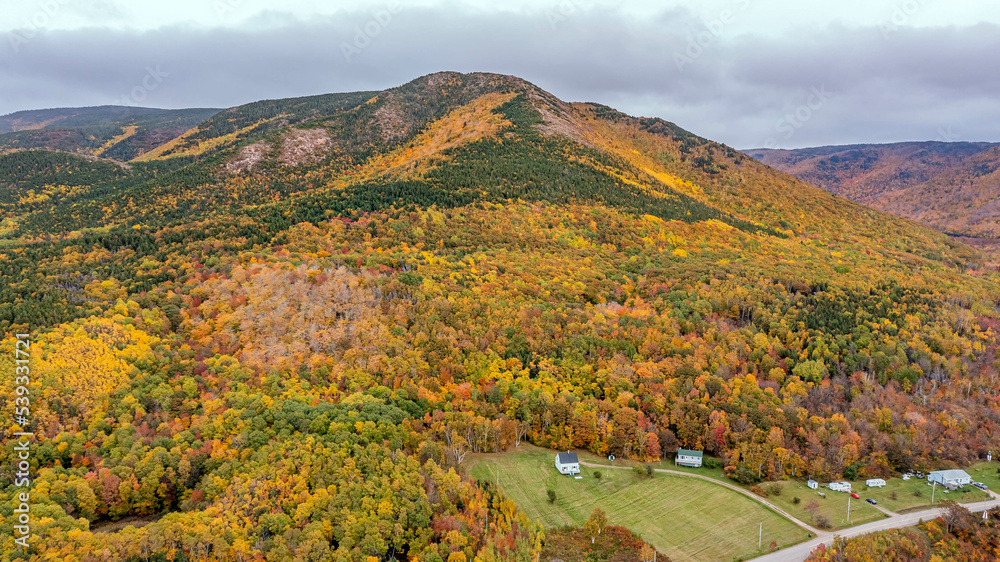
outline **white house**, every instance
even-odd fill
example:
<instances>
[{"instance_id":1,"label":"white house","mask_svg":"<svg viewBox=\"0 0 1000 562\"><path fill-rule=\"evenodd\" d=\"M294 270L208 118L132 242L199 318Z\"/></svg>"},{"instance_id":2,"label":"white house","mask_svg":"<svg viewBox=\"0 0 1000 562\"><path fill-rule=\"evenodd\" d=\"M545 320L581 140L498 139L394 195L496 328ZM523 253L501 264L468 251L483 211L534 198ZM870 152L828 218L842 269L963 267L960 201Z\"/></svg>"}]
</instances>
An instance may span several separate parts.
<instances>
[{"instance_id":1,"label":"white house","mask_svg":"<svg viewBox=\"0 0 1000 562\"><path fill-rule=\"evenodd\" d=\"M818 489L819 485L817 481L810 479L807 482L807 484L808 488L813 489Z\"/></svg>"},{"instance_id":2,"label":"white house","mask_svg":"<svg viewBox=\"0 0 1000 562\"><path fill-rule=\"evenodd\" d=\"M833 491L846 492L852 492L851 482L831 482L828 487Z\"/></svg>"},{"instance_id":3,"label":"white house","mask_svg":"<svg viewBox=\"0 0 1000 562\"><path fill-rule=\"evenodd\" d=\"M875 478L873 479L869 479L866 481L866 485L871 488L872 487L884 487L886 484L886 480L879 478Z\"/></svg>"},{"instance_id":4,"label":"white house","mask_svg":"<svg viewBox=\"0 0 1000 562\"><path fill-rule=\"evenodd\" d=\"M684 449L678 449L675 459L675 465L698 468L702 466L703 456L703 452L701 451L688 450Z\"/></svg>"},{"instance_id":5,"label":"white house","mask_svg":"<svg viewBox=\"0 0 1000 562\"><path fill-rule=\"evenodd\" d=\"M567 452L565 453L558 453L555 457L555 466L560 473L571 476L580 473L580 464L576 453Z\"/></svg>"},{"instance_id":6,"label":"white house","mask_svg":"<svg viewBox=\"0 0 1000 562\"><path fill-rule=\"evenodd\" d=\"M972 478L964 470L947 470L935 471L928 474L927 479L928 482L935 482L950 489L955 489L972 483Z\"/></svg>"}]
</instances>

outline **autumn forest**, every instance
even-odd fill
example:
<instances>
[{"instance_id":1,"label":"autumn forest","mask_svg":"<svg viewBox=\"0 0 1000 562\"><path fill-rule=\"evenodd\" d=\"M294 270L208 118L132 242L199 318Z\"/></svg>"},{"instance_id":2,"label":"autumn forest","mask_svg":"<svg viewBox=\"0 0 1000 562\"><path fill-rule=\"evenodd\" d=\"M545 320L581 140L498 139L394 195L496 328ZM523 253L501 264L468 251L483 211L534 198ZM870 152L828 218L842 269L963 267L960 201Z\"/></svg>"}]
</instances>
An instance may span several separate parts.
<instances>
[{"instance_id":1,"label":"autumn forest","mask_svg":"<svg viewBox=\"0 0 1000 562\"><path fill-rule=\"evenodd\" d=\"M6 430L0 461L0 547L4 560L386 560L467 561L534 560L554 536L490 483L472 478L467 456L508 451L526 443L648 462L671 458L679 447L706 452L740 485L783 479L887 478L905 471L966 466L1000 449L1000 277L978 251L930 228L847 201L660 119L635 118L598 104L568 103L515 76L437 73L390 90L282 100L175 115L99 115L65 134L0 134L0 322L6 337L0 357L0 407L4 420L15 420L16 333L31 335L30 421ZM24 550L14 545L15 431L33 432L32 543L47 546ZM913 533L917 542L945 533L931 522Z\"/></svg>"}]
</instances>

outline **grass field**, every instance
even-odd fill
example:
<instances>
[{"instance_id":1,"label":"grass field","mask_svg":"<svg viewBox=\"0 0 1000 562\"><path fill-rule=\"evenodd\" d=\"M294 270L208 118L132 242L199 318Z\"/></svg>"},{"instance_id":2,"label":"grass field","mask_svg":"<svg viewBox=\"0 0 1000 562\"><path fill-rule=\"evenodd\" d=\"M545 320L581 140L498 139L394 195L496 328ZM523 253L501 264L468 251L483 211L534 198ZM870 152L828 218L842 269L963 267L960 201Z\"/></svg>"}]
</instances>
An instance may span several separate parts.
<instances>
[{"instance_id":1,"label":"grass field","mask_svg":"<svg viewBox=\"0 0 1000 562\"><path fill-rule=\"evenodd\" d=\"M1000 468L1000 462L982 462L973 465L965 470L974 480L986 484L989 488L995 492L1000 493L1000 474L997 473Z\"/></svg>"},{"instance_id":2,"label":"grass field","mask_svg":"<svg viewBox=\"0 0 1000 562\"><path fill-rule=\"evenodd\" d=\"M988 494L970 486L960 491L945 493L945 489L939 485L934 493L932 505L932 486L927 486L926 479L911 478L908 482L898 478L888 479L885 487L864 490L863 482L854 485L863 498L871 497L884 507L894 512L911 511L922 509L928 509L946 500L952 500L962 503L968 503L982 501L990 498ZM896 499L892 498L894 491Z\"/></svg>"},{"instance_id":3,"label":"grass field","mask_svg":"<svg viewBox=\"0 0 1000 562\"><path fill-rule=\"evenodd\" d=\"M814 514L826 516L836 530L873 521L887 516L863 500L870 498L876 500L880 506L897 513L928 509L946 500L953 500L962 503L971 503L989 499L989 495L971 486L959 491L947 493L939 485L933 496L931 487L926 485L926 479L913 478L907 481L897 478L888 479L885 487L867 489L863 480L852 482L852 489L860 495L860 500L851 500L851 521L847 523L848 494L825 489L811 490L804 483L793 481L763 484L764 489L776 485L783 489L779 496L768 496L769 500L806 522L814 522L806 508L811 501L816 501L819 507ZM827 494L825 499L819 496L818 491ZM802 501L798 504L793 503L796 496Z\"/></svg>"},{"instance_id":4,"label":"grass field","mask_svg":"<svg viewBox=\"0 0 1000 562\"><path fill-rule=\"evenodd\" d=\"M629 528L676 562L746 559L758 555L758 531L763 523L763 547L766 552L772 540L783 547L807 540L808 533L791 522L752 500L715 484L683 476L656 474L653 478L640 480L630 471L601 469L601 479L594 476L595 469L583 467L583 479L579 480L557 474L553 464L555 452L524 445L514 451L498 455L482 455L469 460L475 478L495 480L499 467L501 489L533 519L539 519L545 527L582 526L595 507L604 508L611 523ZM546 490L553 489L558 496L554 504L549 503Z\"/></svg>"},{"instance_id":5,"label":"grass field","mask_svg":"<svg viewBox=\"0 0 1000 562\"><path fill-rule=\"evenodd\" d=\"M884 513L864 501L865 495L858 499L850 499L850 522L848 523L847 513L849 494L840 492L835 492L827 489L811 490L803 483L795 481L785 481L762 484L762 488L769 489L776 486L782 491L779 495L770 494L767 499L802 521L816 525L819 517L824 517L830 522L832 531L874 521L888 517ZM812 513L807 508L815 501L816 510ZM796 496L801 500L797 505L793 500ZM819 496L818 491L826 494L825 498Z\"/></svg>"}]
</instances>

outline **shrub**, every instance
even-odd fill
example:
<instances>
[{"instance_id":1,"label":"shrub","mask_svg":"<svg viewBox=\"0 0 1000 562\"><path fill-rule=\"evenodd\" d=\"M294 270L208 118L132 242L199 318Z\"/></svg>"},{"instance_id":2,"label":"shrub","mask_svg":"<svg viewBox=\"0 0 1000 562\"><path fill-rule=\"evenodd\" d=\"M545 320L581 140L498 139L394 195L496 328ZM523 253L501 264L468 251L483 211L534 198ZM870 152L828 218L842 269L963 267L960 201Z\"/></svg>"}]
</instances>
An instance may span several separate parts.
<instances>
[{"instance_id":1,"label":"shrub","mask_svg":"<svg viewBox=\"0 0 1000 562\"><path fill-rule=\"evenodd\" d=\"M765 498L768 497L768 492L759 486L754 485L750 487L750 491L755 494Z\"/></svg>"},{"instance_id":2,"label":"shrub","mask_svg":"<svg viewBox=\"0 0 1000 562\"><path fill-rule=\"evenodd\" d=\"M889 496L891 500L896 500L898 499L898 495L896 491L894 490L890 492Z\"/></svg>"},{"instance_id":3,"label":"shrub","mask_svg":"<svg viewBox=\"0 0 1000 562\"><path fill-rule=\"evenodd\" d=\"M797 496L792 498L794 499L792 500L793 504L797 505L801 503L801 499Z\"/></svg>"},{"instance_id":4,"label":"shrub","mask_svg":"<svg viewBox=\"0 0 1000 562\"><path fill-rule=\"evenodd\" d=\"M779 496L781 495L782 489L781 485L777 484L772 484L766 487L767 491L770 495Z\"/></svg>"},{"instance_id":5,"label":"shrub","mask_svg":"<svg viewBox=\"0 0 1000 562\"><path fill-rule=\"evenodd\" d=\"M653 465L649 464L645 464L645 470L648 477L652 477L654 474L654 469Z\"/></svg>"},{"instance_id":6,"label":"shrub","mask_svg":"<svg viewBox=\"0 0 1000 562\"><path fill-rule=\"evenodd\" d=\"M830 522L826 516L821 515L817 515L815 519L816 527L823 530L831 528L832 526Z\"/></svg>"},{"instance_id":7,"label":"shrub","mask_svg":"<svg viewBox=\"0 0 1000 562\"><path fill-rule=\"evenodd\" d=\"M919 489L915 489L913 493L913 496L918 497L922 497L923 495L923 491Z\"/></svg>"},{"instance_id":8,"label":"shrub","mask_svg":"<svg viewBox=\"0 0 1000 562\"><path fill-rule=\"evenodd\" d=\"M555 500L556 502L557 495L555 491L551 489L547 489L547 495L549 502L550 503L554 504Z\"/></svg>"},{"instance_id":9,"label":"shrub","mask_svg":"<svg viewBox=\"0 0 1000 562\"><path fill-rule=\"evenodd\" d=\"M703 457L703 467L711 469L717 469L723 467L722 462L712 457Z\"/></svg>"},{"instance_id":10,"label":"shrub","mask_svg":"<svg viewBox=\"0 0 1000 562\"><path fill-rule=\"evenodd\" d=\"M593 474L595 479L599 479L598 480L602 477L602 473L598 470L595 470Z\"/></svg>"}]
</instances>

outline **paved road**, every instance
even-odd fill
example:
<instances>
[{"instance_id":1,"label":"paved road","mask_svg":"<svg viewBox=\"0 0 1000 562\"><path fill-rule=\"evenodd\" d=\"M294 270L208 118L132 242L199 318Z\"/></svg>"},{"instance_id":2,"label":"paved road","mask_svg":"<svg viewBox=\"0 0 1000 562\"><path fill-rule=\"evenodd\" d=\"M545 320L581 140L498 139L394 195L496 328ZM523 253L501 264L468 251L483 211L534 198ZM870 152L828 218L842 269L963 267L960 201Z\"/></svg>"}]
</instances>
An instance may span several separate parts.
<instances>
[{"instance_id":1,"label":"paved road","mask_svg":"<svg viewBox=\"0 0 1000 562\"><path fill-rule=\"evenodd\" d=\"M835 533L824 532L812 540L766 555L753 559L754 562L801 562L807 559L810 553L821 544L831 545L835 536L850 538L877 531L913 526L922 519L926 521L942 514L946 509L940 508L900 515L895 515L890 518L842 530ZM992 500L969 504L963 504L969 511L980 512L1000 505L1000 497L991 491Z\"/></svg>"}]
</instances>

